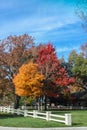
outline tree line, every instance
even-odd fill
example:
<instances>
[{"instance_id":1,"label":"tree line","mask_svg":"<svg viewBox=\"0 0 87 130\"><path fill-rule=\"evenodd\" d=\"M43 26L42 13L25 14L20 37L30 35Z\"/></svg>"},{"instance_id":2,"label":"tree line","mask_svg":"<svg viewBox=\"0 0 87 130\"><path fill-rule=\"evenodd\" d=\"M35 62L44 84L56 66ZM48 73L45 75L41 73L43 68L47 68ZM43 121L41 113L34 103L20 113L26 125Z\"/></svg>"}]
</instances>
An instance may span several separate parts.
<instances>
[{"instance_id":1,"label":"tree line","mask_svg":"<svg viewBox=\"0 0 87 130\"><path fill-rule=\"evenodd\" d=\"M24 35L16 36L10 36L0 41L0 104L9 104L14 103L15 108L18 108L22 99L24 98L26 102L32 99L38 100L40 97L44 97L45 106L45 110L46 108L47 99L57 98L57 99L61 97L62 94L64 98L69 99L71 99L76 95L72 96L72 93L77 93L84 90L86 93L87 89L87 44L85 44L81 46L81 50L79 54L74 50L73 49L68 58L68 61L65 61L63 57L60 60L57 56L56 51L52 44L53 43L42 44L36 45L32 36L30 36L27 34L22 34Z\"/></svg>"}]
</instances>

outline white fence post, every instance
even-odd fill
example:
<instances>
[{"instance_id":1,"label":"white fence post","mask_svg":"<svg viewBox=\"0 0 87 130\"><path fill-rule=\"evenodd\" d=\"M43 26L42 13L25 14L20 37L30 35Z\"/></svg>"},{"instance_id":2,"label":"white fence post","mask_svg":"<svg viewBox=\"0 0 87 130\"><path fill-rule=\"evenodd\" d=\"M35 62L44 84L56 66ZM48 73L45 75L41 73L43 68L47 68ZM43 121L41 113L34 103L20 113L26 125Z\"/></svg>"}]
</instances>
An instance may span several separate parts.
<instances>
[{"instance_id":1,"label":"white fence post","mask_svg":"<svg viewBox=\"0 0 87 130\"><path fill-rule=\"evenodd\" d=\"M0 107L0 111L2 112L2 107Z\"/></svg>"},{"instance_id":2,"label":"white fence post","mask_svg":"<svg viewBox=\"0 0 87 130\"><path fill-rule=\"evenodd\" d=\"M71 114L65 114L65 123L66 125L70 125L71 126L72 125Z\"/></svg>"},{"instance_id":3,"label":"white fence post","mask_svg":"<svg viewBox=\"0 0 87 130\"><path fill-rule=\"evenodd\" d=\"M20 115L20 109L18 107L17 111L17 115Z\"/></svg>"},{"instance_id":4,"label":"white fence post","mask_svg":"<svg viewBox=\"0 0 87 130\"><path fill-rule=\"evenodd\" d=\"M49 111L47 111L46 114L46 120L49 121L50 120L50 116L51 112Z\"/></svg>"},{"instance_id":5,"label":"white fence post","mask_svg":"<svg viewBox=\"0 0 87 130\"><path fill-rule=\"evenodd\" d=\"M24 110L24 117L27 117L27 110Z\"/></svg>"},{"instance_id":6,"label":"white fence post","mask_svg":"<svg viewBox=\"0 0 87 130\"><path fill-rule=\"evenodd\" d=\"M35 110L33 110L33 117L36 118L37 116L37 111Z\"/></svg>"},{"instance_id":7,"label":"white fence post","mask_svg":"<svg viewBox=\"0 0 87 130\"><path fill-rule=\"evenodd\" d=\"M12 109L10 110L13 115L15 113L15 109L14 108L10 108Z\"/></svg>"},{"instance_id":8,"label":"white fence post","mask_svg":"<svg viewBox=\"0 0 87 130\"><path fill-rule=\"evenodd\" d=\"M6 112L5 107L3 107L3 112Z\"/></svg>"},{"instance_id":9,"label":"white fence post","mask_svg":"<svg viewBox=\"0 0 87 130\"><path fill-rule=\"evenodd\" d=\"M10 107L7 108L7 113L10 113Z\"/></svg>"},{"instance_id":10,"label":"white fence post","mask_svg":"<svg viewBox=\"0 0 87 130\"><path fill-rule=\"evenodd\" d=\"M81 110L83 110L83 106L81 106Z\"/></svg>"}]
</instances>

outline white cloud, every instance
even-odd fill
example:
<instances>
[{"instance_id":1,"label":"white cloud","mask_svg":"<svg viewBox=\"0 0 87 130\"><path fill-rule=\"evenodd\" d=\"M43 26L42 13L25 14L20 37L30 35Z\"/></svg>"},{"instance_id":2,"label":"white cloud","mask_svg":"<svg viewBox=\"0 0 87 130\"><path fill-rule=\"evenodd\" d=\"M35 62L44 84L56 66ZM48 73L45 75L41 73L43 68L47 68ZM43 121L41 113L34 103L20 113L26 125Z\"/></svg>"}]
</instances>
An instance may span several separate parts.
<instances>
[{"instance_id":1,"label":"white cloud","mask_svg":"<svg viewBox=\"0 0 87 130\"><path fill-rule=\"evenodd\" d=\"M68 46L69 47L63 47L63 46L56 49L57 52L59 53L64 52L68 52L74 50L78 51L80 47L78 46L73 46L72 44L72 47Z\"/></svg>"},{"instance_id":2,"label":"white cloud","mask_svg":"<svg viewBox=\"0 0 87 130\"><path fill-rule=\"evenodd\" d=\"M68 24L76 23L78 21L77 17L73 16L72 17L70 12L66 14L62 14L62 16L59 11L58 15L56 11L56 14L52 15L47 15L45 14L44 16L38 15L33 15L35 14L31 15L30 14L28 15L27 13L27 16L21 17L19 16L18 18L18 16L14 19L12 19L8 20L8 19L2 23L2 27L1 25L0 29L3 33L4 31L9 33L12 32L22 32L20 31L24 32L27 31L31 32L29 31L33 32L32 31L37 33L38 31L38 34L42 32L40 31L44 32L42 31L46 32L50 30L52 30L56 28L60 28Z\"/></svg>"},{"instance_id":3,"label":"white cloud","mask_svg":"<svg viewBox=\"0 0 87 130\"><path fill-rule=\"evenodd\" d=\"M57 48L56 52L57 51L58 52L64 52L72 50L71 49L67 47L60 47L62 48Z\"/></svg>"}]
</instances>

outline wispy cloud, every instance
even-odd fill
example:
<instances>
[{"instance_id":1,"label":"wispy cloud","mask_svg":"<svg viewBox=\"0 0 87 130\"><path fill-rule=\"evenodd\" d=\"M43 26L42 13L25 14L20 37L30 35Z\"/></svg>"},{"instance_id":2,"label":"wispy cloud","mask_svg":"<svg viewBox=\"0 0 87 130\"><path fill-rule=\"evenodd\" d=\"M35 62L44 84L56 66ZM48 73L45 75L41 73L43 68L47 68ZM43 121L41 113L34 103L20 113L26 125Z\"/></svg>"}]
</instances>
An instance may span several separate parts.
<instances>
[{"instance_id":1,"label":"wispy cloud","mask_svg":"<svg viewBox=\"0 0 87 130\"><path fill-rule=\"evenodd\" d=\"M75 23L78 19L74 15L70 15L72 14L72 10L69 12L67 8L65 8L65 5L57 2L50 2L49 5L44 2L42 2L38 0L34 0L32 2L26 1L24 2L19 0L19 2L15 0L11 1L11 0L6 4L6 0L4 0L1 4L3 9L1 10L3 11L2 14L4 14L1 21L0 20L1 26L0 28L2 33L6 32L5 33L7 34L8 32L8 35L13 32L14 34L18 32L19 33L24 32L31 32L40 34L42 30L42 32L46 32L52 30L56 28L60 28L66 25L66 24ZM38 5L37 3L39 1ZM5 10L5 11L3 10L4 8ZM49 7L50 5L50 9ZM70 8L69 6L68 8ZM6 15L7 13L7 17Z\"/></svg>"},{"instance_id":2,"label":"wispy cloud","mask_svg":"<svg viewBox=\"0 0 87 130\"><path fill-rule=\"evenodd\" d=\"M78 53L82 51L80 49L80 45L78 46L73 46L72 44L72 47L62 47L64 46L60 47L58 47L57 46L56 51L58 58L61 58L63 56L66 61L67 61L69 56L72 51L73 50L74 50Z\"/></svg>"},{"instance_id":3,"label":"wispy cloud","mask_svg":"<svg viewBox=\"0 0 87 130\"><path fill-rule=\"evenodd\" d=\"M64 47L60 47L62 48L57 48L57 50L56 50L58 53L63 52L70 51L71 49L72 48Z\"/></svg>"},{"instance_id":4,"label":"wispy cloud","mask_svg":"<svg viewBox=\"0 0 87 130\"><path fill-rule=\"evenodd\" d=\"M42 0L44 1L38 0L31 0L33 1L27 0L4 0L2 1L0 1L0 38L4 38L8 36L9 35L18 35L26 33L33 36L36 40L34 41L38 43L42 42L45 43L49 41L51 41L57 49L57 52L61 54L59 55L65 54L63 55L67 54L68 55L71 50L75 48L77 51L82 42L86 41L86 35L82 29L80 25L80 19L76 16L75 11L75 5L76 0L71 1L71 2L68 0Z\"/></svg>"},{"instance_id":5,"label":"wispy cloud","mask_svg":"<svg viewBox=\"0 0 87 130\"><path fill-rule=\"evenodd\" d=\"M72 47L62 47L64 46L60 47L57 47L56 51L59 53L62 52L66 52L74 50L78 51L77 50L81 47L77 46L74 45L74 47L72 44Z\"/></svg>"}]
</instances>

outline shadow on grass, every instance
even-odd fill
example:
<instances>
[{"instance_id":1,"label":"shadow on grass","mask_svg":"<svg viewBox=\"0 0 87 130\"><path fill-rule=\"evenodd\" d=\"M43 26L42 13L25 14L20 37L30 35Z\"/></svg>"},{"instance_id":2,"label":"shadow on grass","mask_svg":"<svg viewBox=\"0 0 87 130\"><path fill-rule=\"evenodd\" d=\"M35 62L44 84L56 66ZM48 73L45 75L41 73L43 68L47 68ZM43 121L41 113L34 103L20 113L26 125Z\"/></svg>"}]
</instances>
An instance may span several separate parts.
<instances>
[{"instance_id":1,"label":"shadow on grass","mask_svg":"<svg viewBox=\"0 0 87 130\"><path fill-rule=\"evenodd\" d=\"M13 114L9 113L11 114L5 113L0 113L0 119L12 118L19 117L23 117L21 116L20 116L16 114Z\"/></svg>"},{"instance_id":2,"label":"shadow on grass","mask_svg":"<svg viewBox=\"0 0 87 130\"><path fill-rule=\"evenodd\" d=\"M83 126L83 123L72 123L72 127L79 126Z\"/></svg>"}]
</instances>

